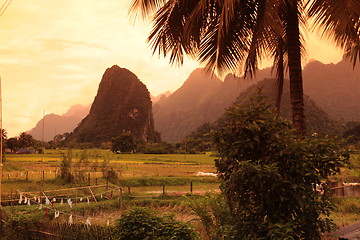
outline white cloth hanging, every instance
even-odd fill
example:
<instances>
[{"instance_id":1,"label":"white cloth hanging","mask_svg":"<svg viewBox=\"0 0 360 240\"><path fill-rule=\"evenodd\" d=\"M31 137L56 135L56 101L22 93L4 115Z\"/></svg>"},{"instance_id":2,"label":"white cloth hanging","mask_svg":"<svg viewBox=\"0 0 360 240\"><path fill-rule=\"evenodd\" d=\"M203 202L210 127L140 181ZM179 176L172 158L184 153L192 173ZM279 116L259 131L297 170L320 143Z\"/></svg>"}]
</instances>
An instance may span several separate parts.
<instances>
[{"instance_id":1,"label":"white cloth hanging","mask_svg":"<svg viewBox=\"0 0 360 240\"><path fill-rule=\"evenodd\" d=\"M29 199L27 199L27 205L31 205L31 200Z\"/></svg>"},{"instance_id":2,"label":"white cloth hanging","mask_svg":"<svg viewBox=\"0 0 360 240\"><path fill-rule=\"evenodd\" d=\"M72 208L72 202L71 198L68 198L67 201L68 205L69 203L70 208Z\"/></svg>"},{"instance_id":3,"label":"white cloth hanging","mask_svg":"<svg viewBox=\"0 0 360 240\"><path fill-rule=\"evenodd\" d=\"M85 223L87 226L91 226L91 223L89 218L88 217Z\"/></svg>"},{"instance_id":4,"label":"white cloth hanging","mask_svg":"<svg viewBox=\"0 0 360 240\"><path fill-rule=\"evenodd\" d=\"M44 207L43 206L41 203L39 206L39 210L40 210Z\"/></svg>"},{"instance_id":5,"label":"white cloth hanging","mask_svg":"<svg viewBox=\"0 0 360 240\"><path fill-rule=\"evenodd\" d=\"M80 202L84 201L83 200L82 196L80 199Z\"/></svg>"},{"instance_id":6,"label":"white cloth hanging","mask_svg":"<svg viewBox=\"0 0 360 240\"><path fill-rule=\"evenodd\" d=\"M54 216L54 218L58 218L60 216L60 212L59 211L55 211Z\"/></svg>"},{"instance_id":7,"label":"white cloth hanging","mask_svg":"<svg viewBox=\"0 0 360 240\"><path fill-rule=\"evenodd\" d=\"M53 198L52 201L53 202L55 203L56 202L56 198Z\"/></svg>"},{"instance_id":8,"label":"white cloth hanging","mask_svg":"<svg viewBox=\"0 0 360 240\"><path fill-rule=\"evenodd\" d=\"M25 197L24 200L24 204L27 204L27 197Z\"/></svg>"},{"instance_id":9,"label":"white cloth hanging","mask_svg":"<svg viewBox=\"0 0 360 240\"><path fill-rule=\"evenodd\" d=\"M41 204L41 197L38 197L38 204Z\"/></svg>"},{"instance_id":10,"label":"white cloth hanging","mask_svg":"<svg viewBox=\"0 0 360 240\"><path fill-rule=\"evenodd\" d=\"M90 201L88 197L87 198L87 204L90 204Z\"/></svg>"},{"instance_id":11,"label":"white cloth hanging","mask_svg":"<svg viewBox=\"0 0 360 240\"><path fill-rule=\"evenodd\" d=\"M63 205L63 199L61 199L60 204L61 205Z\"/></svg>"},{"instance_id":12,"label":"white cloth hanging","mask_svg":"<svg viewBox=\"0 0 360 240\"><path fill-rule=\"evenodd\" d=\"M71 214L69 217L68 224L72 225L73 223L73 217Z\"/></svg>"},{"instance_id":13,"label":"white cloth hanging","mask_svg":"<svg viewBox=\"0 0 360 240\"><path fill-rule=\"evenodd\" d=\"M50 205L51 204L50 200L46 197L45 199L45 203L46 205Z\"/></svg>"},{"instance_id":14,"label":"white cloth hanging","mask_svg":"<svg viewBox=\"0 0 360 240\"><path fill-rule=\"evenodd\" d=\"M101 196L100 194L102 200L103 196L101 193Z\"/></svg>"},{"instance_id":15,"label":"white cloth hanging","mask_svg":"<svg viewBox=\"0 0 360 240\"><path fill-rule=\"evenodd\" d=\"M109 226L110 225L110 221L108 220L107 219L106 226Z\"/></svg>"},{"instance_id":16,"label":"white cloth hanging","mask_svg":"<svg viewBox=\"0 0 360 240\"><path fill-rule=\"evenodd\" d=\"M18 203L21 204L23 199L23 197L21 193L20 196Z\"/></svg>"}]
</instances>

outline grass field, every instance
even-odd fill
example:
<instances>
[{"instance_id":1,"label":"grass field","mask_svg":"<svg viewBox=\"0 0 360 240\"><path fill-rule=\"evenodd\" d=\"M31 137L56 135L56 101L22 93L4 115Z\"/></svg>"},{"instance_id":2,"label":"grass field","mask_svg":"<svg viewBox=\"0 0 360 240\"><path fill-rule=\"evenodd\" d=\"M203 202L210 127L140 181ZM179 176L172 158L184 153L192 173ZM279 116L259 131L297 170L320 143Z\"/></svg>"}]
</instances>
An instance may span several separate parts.
<instances>
[{"instance_id":1,"label":"grass field","mask_svg":"<svg viewBox=\"0 0 360 240\"><path fill-rule=\"evenodd\" d=\"M200 177L196 176L196 172L216 172L214 165L214 158L211 153L203 154L179 155L181 154L115 154L110 151L101 149L81 150L75 149L70 152L67 150L45 150L45 154L7 154L3 169L2 188L3 195L9 196L9 194L14 193L18 190L25 191L35 191L48 190L86 185L95 185L106 184L107 181L103 178L104 170L113 169L119 177L118 185L123 186L137 187L132 189L132 193L141 192L156 192L160 191L158 186L167 185L167 190L174 192L178 191L183 192L184 188L190 190L189 184L192 182L194 191L199 191L210 190L218 187L218 180L213 177ZM84 182L76 184L65 184L57 178L60 174L60 166L64 156L68 157L71 156L73 168L72 172L81 172L85 178Z\"/></svg>"}]
</instances>

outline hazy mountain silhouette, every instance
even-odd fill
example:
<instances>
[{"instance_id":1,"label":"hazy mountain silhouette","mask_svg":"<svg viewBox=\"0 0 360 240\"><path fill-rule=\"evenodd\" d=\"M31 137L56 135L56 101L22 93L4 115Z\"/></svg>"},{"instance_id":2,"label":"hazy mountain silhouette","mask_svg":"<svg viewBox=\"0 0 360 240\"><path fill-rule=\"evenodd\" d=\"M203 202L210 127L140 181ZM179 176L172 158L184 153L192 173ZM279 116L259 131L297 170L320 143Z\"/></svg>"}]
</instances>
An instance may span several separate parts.
<instances>
[{"instance_id":1,"label":"hazy mountain silhouette","mask_svg":"<svg viewBox=\"0 0 360 240\"><path fill-rule=\"evenodd\" d=\"M309 96L304 95L304 106L306 117L307 134L332 135L339 135L344 130L344 126L339 122L330 118L315 102L311 100ZM249 101L250 96L257 96L259 92L265 97L265 101L273 106L275 105L275 87L276 79L265 79L256 84L252 85L239 95L234 104L242 104L247 101ZM200 126L194 131L187 136L188 138L197 139L201 141L211 141L211 137L208 133L212 130L218 130L226 124L226 118L224 112L215 122L207 122ZM289 81L285 79L283 97L281 104L280 117L292 120L291 113L291 109L289 85Z\"/></svg>"},{"instance_id":2,"label":"hazy mountain silhouette","mask_svg":"<svg viewBox=\"0 0 360 240\"><path fill-rule=\"evenodd\" d=\"M180 88L172 94L166 98L161 99L154 105L153 110L156 130L161 133L162 140L170 142L176 142L180 141L187 135L204 123L214 121L223 113L225 108L230 106L239 94L251 85L262 79L271 75L271 69L260 70L257 74L254 80L239 78L231 74L227 75L222 82L214 73L210 73L204 69L197 69L192 72L188 78Z\"/></svg>"},{"instance_id":3,"label":"hazy mountain silhouette","mask_svg":"<svg viewBox=\"0 0 360 240\"><path fill-rule=\"evenodd\" d=\"M90 109L90 105L88 106L83 106L78 104L72 106L66 113L62 115L54 114L55 113L45 115L44 118L45 119L44 126L44 141L48 141L53 140L54 136L58 134L62 134L68 132L72 132L83 118L88 114ZM36 140L42 140L42 134L43 118L36 125L33 129L32 129L27 132L32 135Z\"/></svg>"},{"instance_id":4,"label":"hazy mountain silhouette","mask_svg":"<svg viewBox=\"0 0 360 240\"><path fill-rule=\"evenodd\" d=\"M305 66L303 71L304 87L304 93L311 97L324 111L328 113L331 118L339 120L352 121L360 121L360 67L358 63L353 69L352 64L342 59L342 61L336 64L324 64L318 61L314 61Z\"/></svg>"},{"instance_id":5,"label":"hazy mountain silhouette","mask_svg":"<svg viewBox=\"0 0 360 240\"><path fill-rule=\"evenodd\" d=\"M160 99L168 98L167 97L172 94L170 93L172 92L168 91L164 92L166 93L162 93L156 96L154 96L150 95L152 103L153 104L157 103Z\"/></svg>"},{"instance_id":6,"label":"hazy mountain silhouette","mask_svg":"<svg viewBox=\"0 0 360 240\"><path fill-rule=\"evenodd\" d=\"M152 112L152 105L149 92L145 85L140 81L134 73L124 68L115 65L106 70L102 78L95 98L89 113L72 133L70 138L80 142L99 142L110 141L114 138L124 133L131 133L136 139L141 140L148 141L155 136L154 126Z\"/></svg>"},{"instance_id":7,"label":"hazy mountain silhouette","mask_svg":"<svg viewBox=\"0 0 360 240\"><path fill-rule=\"evenodd\" d=\"M197 69L191 73L189 77L179 89L172 94L167 92L156 97L152 97L155 126L156 130L160 132L164 141L175 142L181 141L184 137L193 131L204 123L214 121L223 114L225 108L230 106L240 94L252 85L257 83L265 78L271 78L271 70L269 68L258 71L254 80L239 78L229 73L222 82L214 73L209 73L203 69ZM347 121L360 121L360 68L358 64L354 70L349 62L343 61L336 64L325 64L312 60L305 67L303 71L304 87L304 93L310 97L318 106L328 114L331 119ZM61 120L59 115L53 114L46 116L50 119L45 121L45 134L45 140L51 140L55 133L55 127L58 134L59 133L71 131L71 127L64 129L54 126L69 125L66 120ZM41 139L41 122L39 122L35 128L30 133L37 139ZM54 124L46 124L46 122L53 118ZM310 113L305 113L308 120L312 117ZM284 96L282 101L288 101L288 97ZM70 125L74 128L77 123ZM286 92L289 88L285 87ZM311 105L314 102L307 103ZM67 116L70 114L63 114Z\"/></svg>"},{"instance_id":8,"label":"hazy mountain silhouette","mask_svg":"<svg viewBox=\"0 0 360 240\"><path fill-rule=\"evenodd\" d=\"M337 121L330 118L328 114L314 101L308 96L304 94L304 107L305 111L307 131L309 134L316 133L322 135L330 134L332 135L336 135L340 134L343 128L341 124ZM252 95L256 94L259 89L261 89L264 96L266 96L268 104L275 105L275 93L276 79L265 79L250 87L245 91L237 97L236 103L240 103L246 100ZM286 119L292 120L291 109L290 95L289 84L289 80L285 80L280 111L280 116Z\"/></svg>"},{"instance_id":9,"label":"hazy mountain silhouette","mask_svg":"<svg viewBox=\"0 0 360 240\"><path fill-rule=\"evenodd\" d=\"M184 137L203 123L215 121L232 102L248 87L266 78L271 78L270 69L267 69L258 71L255 80L245 80L237 78L232 75L228 75L223 82L212 82L208 76L202 75L202 79L196 84L196 78L190 76L183 86L163 101L159 101L154 107L155 128L162 133L163 140L174 142L180 141ZM311 126L309 130L324 132L320 129L328 124L335 124L333 133L339 130L339 123L336 123L330 119L346 121L360 121L360 66L358 65L353 69L352 64L344 60L336 64L325 64L312 60L305 67L303 71L304 87L304 93L309 97L305 97L307 102L308 107L312 109L305 112L307 120ZM285 104L284 110L287 114L291 114L287 104L290 99L284 95L283 100ZM326 112L327 118L316 126L316 122ZM287 119L291 119L291 115L287 115ZM288 91L288 87L284 86L285 91ZM212 84L213 88L207 86Z\"/></svg>"}]
</instances>

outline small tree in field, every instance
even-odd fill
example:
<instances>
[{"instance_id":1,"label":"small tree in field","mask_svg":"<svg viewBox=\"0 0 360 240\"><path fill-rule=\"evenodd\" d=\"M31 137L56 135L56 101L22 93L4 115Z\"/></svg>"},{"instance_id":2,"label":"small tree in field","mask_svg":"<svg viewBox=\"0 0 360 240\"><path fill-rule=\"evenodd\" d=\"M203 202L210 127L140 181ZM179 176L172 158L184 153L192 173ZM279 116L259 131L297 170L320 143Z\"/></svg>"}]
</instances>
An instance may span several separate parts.
<instances>
[{"instance_id":1,"label":"small tree in field","mask_svg":"<svg viewBox=\"0 0 360 240\"><path fill-rule=\"evenodd\" d=\"M67 154L62 154L62 159L61 163L60 168L61 175L60 176L66 183L70 183L74 182L74 176L71 170L72 166L72 151L70 150L68 150Z\"/></svg>"},{"instance_id":2,"label":"small tree in field","mask_svg":"<svg viewBox=\"0 0 360 240\"><path fill-rule=\"evenodd\" d=\"M137 145L134 138L132 134L128 133L124 133L119 136L115 138L112 139L112 146L111 151L116 152L120 151L121 152L131 152L135 150L137 146Z\"/></svg>"},{"instance_id":3,"label":"small tree in field","mask_svg":"<svg viewBox=\"0 0 360 240\"><path fill-rule=\"evenodd\" d=\"M256 97L243 106L237 105L227 111L227 125L215 134L215 144L219 154L216 164L221 181L221 189L226 198L235 221L239 239L321 239L321 232L331 229L332 221L327 217L332 206L327 195L322 195L314 190L315 186L339 171L339 167L348 162L349 154L337 143L329 138L319 138L311 137L299 138L291 128L291 123L277 118L268 105L264 103L262 97Z\"/></svg>"}]
</instances>

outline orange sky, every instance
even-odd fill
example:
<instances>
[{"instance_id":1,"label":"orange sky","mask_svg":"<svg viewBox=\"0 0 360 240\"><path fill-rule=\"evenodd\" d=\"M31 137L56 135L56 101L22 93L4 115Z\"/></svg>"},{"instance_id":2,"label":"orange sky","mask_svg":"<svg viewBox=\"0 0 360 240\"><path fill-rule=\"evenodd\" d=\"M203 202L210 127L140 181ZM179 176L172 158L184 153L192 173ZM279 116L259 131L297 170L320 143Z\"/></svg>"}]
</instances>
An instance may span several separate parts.
<instances>
[{"instance_id":1,"label":"orange sky","mask_svg":"<svg viewBox=\"0 0 360 240\"><path fill-rule=\"evenodd\" d=\"M30 130L42 117L43 109L46 114L51 113L62 114L74 104L88 105L93 101L102 75L107 68L115 64L128 69L135 73L153 95L157 95L168 90L173 91L180 87L192 70L198 67L198 64L188 59L181 68L171 67L166 59L160 59L156 56L152 56L152 51L145 41L150 28L148 24L138 21L134 24L127 14L129 0L65 0L57 1L47 0L25 1L14 0L0 19L0 75L2 79L3 101L3 126L7 131L9 136L14 136L23 131ZM309 35L307 49L308 53L307 59L313 58L326 63L341 61L341 53L313 36ZM0 0L1 5L6 0Z\"/></svg>"}]
</instances>

